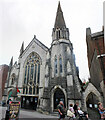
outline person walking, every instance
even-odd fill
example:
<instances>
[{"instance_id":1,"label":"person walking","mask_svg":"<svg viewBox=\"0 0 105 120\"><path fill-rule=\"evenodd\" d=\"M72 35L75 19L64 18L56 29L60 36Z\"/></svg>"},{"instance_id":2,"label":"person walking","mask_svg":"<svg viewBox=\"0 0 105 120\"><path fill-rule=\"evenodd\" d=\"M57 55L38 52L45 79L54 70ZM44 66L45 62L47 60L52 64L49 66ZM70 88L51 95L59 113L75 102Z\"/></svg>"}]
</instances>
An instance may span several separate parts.
<instances>
[{"instance_id":1,"label":"person walking","mask_svg":"<svg viewBox=\"0 0 105 120\"><path fill-rule=\"evenodd\" d=\"M64 120L65 116L65 109L64 105L62 101L61 100L58 106L59 118L58 120L64 119L62 120Z\"/></svg>"},{"instance_id":2,"label":"person walking","mask_svg":"<svg viewBox=\"0 0 105 120\"><path fill-rule=\"evenodd\" d=\"M73 108L73 104L70 104L69 108L67 112L67 116L70 118L68 119L75 118L74 109Z\"/></svg>"},{"instance_id":3,"label":"person walking","mask_svg":"<svg viewBox=\"0 0 105 120\"><path fill-rule=\"evenodd\" d=\"M76 102L73 108L74 108L75 116L77 116L78 108L79 104L80 103Z\"/></svg>"},{"instance_id":4,"label":"person walking","mask_svg":"<svg viewBox=\"0 0 105 120\"><path fill-rule=\"evenodd\" d=\"M103 107L101 102L98 102L98 109L102 120L103 119L105 118L105 108Z\"/></svg>"}]
</instances>

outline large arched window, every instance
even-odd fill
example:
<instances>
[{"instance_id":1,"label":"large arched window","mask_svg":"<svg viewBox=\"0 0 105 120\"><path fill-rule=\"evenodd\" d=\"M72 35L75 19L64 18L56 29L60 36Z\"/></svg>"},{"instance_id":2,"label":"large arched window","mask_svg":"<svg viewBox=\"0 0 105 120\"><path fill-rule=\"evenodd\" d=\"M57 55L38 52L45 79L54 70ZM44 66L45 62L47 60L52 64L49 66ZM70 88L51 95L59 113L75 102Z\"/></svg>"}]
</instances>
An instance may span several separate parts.
<instances>
[{"instance_id":1,"label":"large arched window","mask_svg":"<svg viewBox=\"0 0 105 120\"><path fill-rule=\"evenodd\" d=\"M55 56L54 66L55 72L56 75L57 73L57 57Z\"/></svg>"},{"instance_id":2,"label":"large arched window","mask_svg":"<svg viewBox=\"0 0 105 120\"><path fill-rule=\"evenodd\" d=\"M39 55L33 52L28 56L26 63L25 64L25 70L24 79L23 90L23 94L32 94L34 95L37 94L35 95L39 94L39 89L40 75L40 62L41 64Z\"/></svg>"}]
</instances>

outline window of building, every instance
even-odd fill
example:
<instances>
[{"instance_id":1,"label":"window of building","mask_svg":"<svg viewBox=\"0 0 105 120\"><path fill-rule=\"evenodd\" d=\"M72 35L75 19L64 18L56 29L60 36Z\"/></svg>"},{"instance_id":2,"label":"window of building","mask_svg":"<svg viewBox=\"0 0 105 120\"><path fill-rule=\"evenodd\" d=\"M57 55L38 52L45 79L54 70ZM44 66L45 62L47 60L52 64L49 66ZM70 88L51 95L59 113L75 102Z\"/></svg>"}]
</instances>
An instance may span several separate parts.
<instances>
[{"instance_id":1,"label":"window of building","mask_svg":"<svg viewBox=\"0 0 105 120\"><path fill-rule=\"evenodd\" d=\"M33 52L32 52L27 59L26 63L25 64L25 70L24 79L23 90L23 94L33 94L31 95L39 94L39 89L40 75L40 59L39 55Z\"/></svg>"},{"instance_id":2,"label":"window of building","mask_svg":"<svg viewBox=\"0 0 105 120\"><path fill-rule=\"evenodd\" d=\"M60 73L62 73L62 59L60 55L59 61L60 69Z\"/></svg>"},{"instance_id":3,"label":"window of building","mask_svg":"<svg viewBox=\"0 0 105 120\"><path fill-rule=\"evenodd\" d=\"M12 78L11 85L15 84L14 83L14 78Z\"/></svg>"},{"instance_id":4,"label":"window of building","mask_svg":"<svg viewBox=\"0 0 105 120\"><path fill-rule=\"evenodd\" d=\"M55 70L55 74L57 74L57 57L55 55L55 64L54 62Z\"/></svg>"},{"instance_id":5,"label":"window of building","mask_svg":"<svg viewBox=\"0 0 105 120\"><path fill-rule=\"evenodd\" d=\"M15 76L14 72L11 76L11 84L12 86L15 82Z\"/></svg>"},{"instance_id":6,"label":"window of building","mask_svg":"<svg viewBox=\"0 0 105 120\"><path fill-rule=\"evenodd\" d=\"M59 37L58 32L57 30L56 33L56 35L57 41Z\"/></svg>"}]
</instances>

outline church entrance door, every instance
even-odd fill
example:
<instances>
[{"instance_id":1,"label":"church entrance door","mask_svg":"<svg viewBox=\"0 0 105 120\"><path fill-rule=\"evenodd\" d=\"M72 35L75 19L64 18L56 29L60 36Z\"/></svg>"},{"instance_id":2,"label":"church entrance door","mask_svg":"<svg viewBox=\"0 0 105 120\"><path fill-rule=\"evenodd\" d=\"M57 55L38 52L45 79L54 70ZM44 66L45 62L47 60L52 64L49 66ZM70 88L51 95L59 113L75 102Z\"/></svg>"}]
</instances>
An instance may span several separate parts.
<instances>
[{"instance_id":1,"label":"church entrance door","mask_svg":"<svg viewBox=\"0 0 105 120\"><path fill-rule=\"evenodd\" d=\"M96 109L98 109L98 105L97 105L99 101L98 97L93 93L91 92L87 97L86 102L88 114L90 117L90 119L94 120L92 119L96 120L100 119L99 116L98 110Z\"/></svg>"},{"instance_id":2,"label":"church entrance door","mask_svg":"<svg viewBox=\"0 0 105 120\"><path fill-rule=\"evenodd\" d=\"M54 94L54 109L56 112L57 108L57 107L60 101L63 101L65 107L65 96L62 90L58 88L57 88Z\"/></svg>"}]
</instances>

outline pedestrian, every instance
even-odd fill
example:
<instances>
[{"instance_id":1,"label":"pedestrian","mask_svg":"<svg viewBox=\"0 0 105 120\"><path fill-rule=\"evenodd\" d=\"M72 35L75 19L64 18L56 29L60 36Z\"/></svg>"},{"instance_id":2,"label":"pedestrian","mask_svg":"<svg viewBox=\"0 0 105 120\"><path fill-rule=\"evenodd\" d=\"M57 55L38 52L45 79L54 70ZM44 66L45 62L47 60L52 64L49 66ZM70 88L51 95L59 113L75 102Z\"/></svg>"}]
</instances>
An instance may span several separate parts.
<instances>
[{"instance_id":1,"label":"pedestrian","mask_svg":"<svg viewBox=\"0 0 105 120\"><path fill-rule=\"evenodd\" d=\"M79 104L80 103L76 102L73 108L74 108L75 116L77 116L78 108Z\"/></svg>"},{"instance_id":2,"label":"pedestrian","mask_svg":"<svg viewBox=\"0 0 105 120\"><path fill-rule=\"evenodd\" d=\"M73 113L75 113L73 108L73 104L70 104L69 109L67 112L67 116L71 118L68 119L72 118L75 118L75 114Z\"/></svg>"},{"instance_id":3,"label":"pedestrian","mask_svg":"<svg viewBox=\"0 0 105 120\"><path fill-rule=\"evenodd\" d=\"M5 120L9 120L10 114L10 106L9 105L10 101L11 101L13 100L9 99L7 101L7 108L5 116Z\"/></svg>"},{"instance_id":4,"label":"pedestrian","mask_svg":"<svg viewBox=\"0 0 105 120\"><path fill-rule=\"evenodd\" d=\"M62 101L61 100L58 106L59 118L58 120L59 120L63 118L63 120L64 120L65 116L65 109L64 105Z\"/></svg>"},{"instance_id":5,"label":"pedestrian","mask_svg":"<svg viewBox=\"0 0 105 120\"><path fill-rule=\"evenodd\" d=\"M80 108L79 106L78 109L78 113L79 115L84 117L85 115L86 119L87 120L88 120L88 113L87 112L83 112Z\"/></svg>"},{"instance_id":6,"label":"pedestrian","mask_svg":"<svg viewBox=\"0 0 105 120\"><path fill-rule=\"evenodd\" d=\"M102 120L103 119L105 118L105 108L103 107L101 102L98 102L98 109Z\"/></svg>"},{"instance_id":7,"label":"pedestrian","mask_svg":"<svg viewBox=\"0 0 105 120\"><path fill-rule=\"evenodd\" d=\"M73 104L70 104L69 109L73 114L74 112Z\"/></svg>"}]
</instances>

